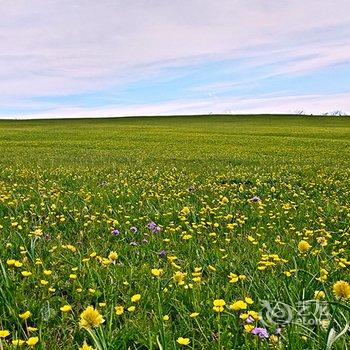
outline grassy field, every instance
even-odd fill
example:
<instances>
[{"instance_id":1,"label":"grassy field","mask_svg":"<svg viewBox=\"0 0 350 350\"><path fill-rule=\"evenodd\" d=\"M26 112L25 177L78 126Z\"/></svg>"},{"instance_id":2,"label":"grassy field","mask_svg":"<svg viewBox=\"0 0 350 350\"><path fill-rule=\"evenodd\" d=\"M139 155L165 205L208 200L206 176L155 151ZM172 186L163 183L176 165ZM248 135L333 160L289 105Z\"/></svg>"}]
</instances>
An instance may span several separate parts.
<instances>
[{"instance_id":1,"label":"grassy field","mask_svg":"<svg viewBox=\"0 0 350 350\"><path fill-rule=\"evenodd\" d=\"M54 350L63 349L179 349L346 349L349 343L350 287L349 283L350 191L350 117L266 116L197 116L106 119L22 121L0 121L0 349L29 348Z\"/></svg>"}]
</instances>

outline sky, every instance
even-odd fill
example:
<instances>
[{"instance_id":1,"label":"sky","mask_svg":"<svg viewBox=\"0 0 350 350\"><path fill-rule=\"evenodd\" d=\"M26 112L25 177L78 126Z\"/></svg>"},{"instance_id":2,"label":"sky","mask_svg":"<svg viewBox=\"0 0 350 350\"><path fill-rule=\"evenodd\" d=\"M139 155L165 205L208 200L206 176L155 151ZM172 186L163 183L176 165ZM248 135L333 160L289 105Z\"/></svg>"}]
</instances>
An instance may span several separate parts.
<instances>
[{"instance_id":1,"label":"sky","mask_svg":"<svg viewBox=\"0 0 350 350\"><path fill-rule=\"evenodd\" d=\"M350 0L122 0L0 0L0 118L42 118L97 117L215 113L292 113L299 112L319 114L338 110L350 114Z\"/></svg>"}]
</instances>

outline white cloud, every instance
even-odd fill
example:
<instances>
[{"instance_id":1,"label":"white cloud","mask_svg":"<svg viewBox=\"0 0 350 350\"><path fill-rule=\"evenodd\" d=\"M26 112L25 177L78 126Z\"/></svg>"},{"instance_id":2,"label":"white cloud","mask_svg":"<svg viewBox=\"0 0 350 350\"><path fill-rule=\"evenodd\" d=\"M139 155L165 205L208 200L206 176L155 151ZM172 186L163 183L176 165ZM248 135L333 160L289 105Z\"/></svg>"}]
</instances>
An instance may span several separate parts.
<instances>
[{"instance_id":1,"label":"white cloud","mask_svg":"<svg viewBox=\"0 0 350 350\"><path fill-rule=\"evenodd\" d=\"M78 0L74 1L60 0L1 0L0 8L0 112L6 101L14 106L26 104L20 100L33 97L67 95L109 89L114 86L155 76L167 76L169 68L193 65L203 62L227 59L244 59L247 66L269 65L280 61L278 66L271 69L270 75L287 74L299 74L350 60L350 2L346 0L288 0L284 1L266 0L194 0L190 1L146 0L125 1L111 0Z\"/></svg>"}]
</instances>

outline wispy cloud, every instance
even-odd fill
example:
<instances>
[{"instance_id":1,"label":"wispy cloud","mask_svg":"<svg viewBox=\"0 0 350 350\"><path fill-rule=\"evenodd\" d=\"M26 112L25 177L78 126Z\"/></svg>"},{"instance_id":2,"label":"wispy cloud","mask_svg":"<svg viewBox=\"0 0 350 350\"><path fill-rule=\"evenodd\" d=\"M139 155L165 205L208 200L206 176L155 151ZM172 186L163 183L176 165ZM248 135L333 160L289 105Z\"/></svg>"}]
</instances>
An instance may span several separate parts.
<instances>
[{"instance_id":1,"label":"wispy cloud","mask_svg":"<svg viewBox=\"0 0 350 350\"><path fill-rule=\"evenodd\" d=\"M289 108L291 92L286 77L302 77L297 99L312 111L319 110L319 106L335 109L348 109L343 90L330 92L321 99L328 101L327 105L314 103L309 91L303 91L304 78L310 74L315 74L331 67L350 65L350 2L346 0L303 1L293 0L280 1L268 0L223 0L219 2L210 0L179 1L141 0L130 2L110 0L90 1L44 0L18 1L2 0L0 6L0 116L41 115L62 113L76 116L83 111L100 115L109 112L121 114L130 110L141 113L146 108L148 114L178 110L185 112L202 111L209 106L212 112L220 112L228 108L234 108L238 111L255 111L257 107L271 110ZM275 98L269 99L255 107L248 107L257 95L252 88L261 86L277 96L284 90L286 104ZM145 103L145 98L154 85L165 83L167 91L162 101ZM100 95L101 101L100 106L88 106L91 93ZM70 102L74 95L81 95L80 103ZM315 82L314 96L319 96L318 86ZM349 69L344 67L344 74L349 74ZM160 91L154 90L155 95Z\"/></svg>"}]
</instances>

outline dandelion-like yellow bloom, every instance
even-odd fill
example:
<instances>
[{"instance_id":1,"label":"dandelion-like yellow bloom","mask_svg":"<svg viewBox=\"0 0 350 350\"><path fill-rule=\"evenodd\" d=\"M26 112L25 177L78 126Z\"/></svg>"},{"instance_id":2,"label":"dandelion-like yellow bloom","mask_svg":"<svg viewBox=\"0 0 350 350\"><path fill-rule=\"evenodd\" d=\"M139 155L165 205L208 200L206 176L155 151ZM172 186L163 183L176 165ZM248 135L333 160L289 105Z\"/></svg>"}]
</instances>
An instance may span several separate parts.
<instances>
[{"instance_id":1,"label":"dandelion-like yellow bloom","mask_svg":"<svg viewBox=\"0 0 350 350\"><path fill-rule=\"evenodd\" d=\"M190 339L188 338L179 337L177 340L177 343L181 345L186 346L190 344Z\"/></svg>"},{"instance_id":2,"label":"dandelion-like yellow bloom","mask_svg":"<svg viewBox=\"0 0 350 350\"><path fill-rule=\"evenodd\" d=\"M219 313L224 311L224 307L226 304L226 302L222 299L216 299L215 301L214 299L213 306L214 304L213 309L214 311Z\"/></svg>"},{"instance_id":3,"label":"dandelion-like yellow bloom","mask_svg":"<svg viewBox=\"0 0 350 350\"><path fill-rule=\"evenodd\" d=\"M61 307L60 308L61 311L64 312L68 312L72 310L72 307L71 306L67 304L68 305L65 305Z\"/></svg>"},{"instance_id":4,"label":"dandelion-like yellow bloom","mask_svg":"<svg viewBox=\"0 0 350 350\"><path fill-rule=\"evenodd\" d=\"M88 328L97 327L103 323L105 321L100 313L92 306L89 306L81 313L80 318L80 325L85 328Z\"/></svg>"},{"instance_id":5,"label":"dandelion-like yellow bloom","mask_svg":"<svg viewBox=\"0 0 350 350\"><path fill-rule=\"evenodd\" d=\"M113 251L111 251L108 256L108 258L112 261L113 261L117 260L118 256L118 253L117 253Z\"/></svg>"},{"instance_id":6,"label":"dandelion-like yellow bloom","mask_svg":"<svg viewBox=\"0 0 350 350\"><path fill-rule=\"evenodd\" d=\"M334 294L337 298L350 299L350 285L348 282L341 280L339 281L337 281L333 286L333 290Z\"/></svg>"},{"instance_id":7,"label":"dandelion-like yellow bloom","mask_svg":"<svg viewBox=\"0 0 350 350\"><path fill-rule=\"evenodd\" d=\"M140 294L136 294L131 297L131 302L137 303L135 302L137 302L141 299L141 295Z\"/></svg>"},{"instance_id":8,"label":"dandelion-like yellow bloom","mask_svg":"<svg viewBox=\"0 0 350 350\"><path fill-rule=\"evenodd\" d=\"M19 314L19 316L20 318L25 320L29 318L31 316L31 312L30 311L26 311L26 312Z\"/></svg>"},{"instance_id":9,"label":"dandelion-like yellow bloom","mask_svg":"<svg viewBox=\"0 0 350 350\"><path fill-rule=\"evenodd\" d=\"M89 346L86 342L85 340L83 344L79 349L80 350L96 350L91 346Z\"/></svg>"},{"instance_id":10,"label":"dandelion-like yellow bloom","mask_svg":"<svg viewBox=\"0 0 350 350\"><path fill-rule=\"evenodd\" d=\"M25 344L25 340L17 339L13 339L11 343L13 343L11 344L17 347L21 346Z\"/></svg>"},{"instance_id":11,"label":"dandelion-like yellow bloom","mask_svg":"<svg viewBox=\"0 0 350 350\"><path fill-rule=\"evenodd\" d=\"M10 332L7 330L0 330L0 338L4 338L10 335Z\"/></svg>"},{"instance_id":12,"label":"dandelion-like yellow bloom","mask_svg":"<svg viewBox=\"0 0 350 350\"><path fill-rule=\"evenodd\" d=\"M117 315L122 315L124 312L124 307L119 305L115 307L116 316Z\"/></svg>"},{"instance_id":13,"label":"dandelion-like yellow bloom","mask_svg":"<svg viewBox=\"0 0 350 350\"><path fill-rule=\"evenodd\" d=\"M314 293L314 299L319 300L325 298L325 293L322 291L318 291L317 289Z\"/></svg>"},{"instance_id":14,"label":"dandelion-like yellow bloom","mask_svg":"<svg viewBox=\"0 0 350 350\"><path fill-rule=\"evenodd\" d=\"M303 253L308 251L309 249L310 251L311 246L307 241L303 240L301 240L298 245L298 247L299 251Z\"/></svg>"},{"instance_id":15,"label":"dandelion-like yellow bloom","mask_svg":"<svg viewBox=\"0 0 350 350\"><path fill-rule=\"evenodd\" d=\"M230 308L235 311L238 311L247 309L247 303L242 300L238 300L240 301L237 301L230 305Z\"/></svg>"},{"instance_id":16,"label":"dandelion-like yellow bloom","mask_svg":"<svg viewBox=\"0 0 350 350\"><path fill-rule=\"evenodd\" d=\"M174 273L173 278L174 282L178 283L179 285L183 285L184 283L184 279L186 275L187 274L179 271L178 271Z\"/></svg>"},{"instance_id":17,"label":"dandelion-like yellow bloom","mask_svg":"<svg viewBox=\"0 0 350 350\"><path fill-rule=\"evenodd\" d=\"M26 342L27 345L31 347L33 347L39 342L39 338L37 337L30 337Z\"/></svg>"},{"instance_id":18,"label":"dandelion-like yellow bloom","mask_svg":"<svg viewBox=\"0 0 350 350\"><path fill-rule=\"evenodd\" d=\"M162 269L157 269L155 268L151 270L152 275L156 277L160 277L162 275L163 271Z\"/></svg>"}]
</instances>

